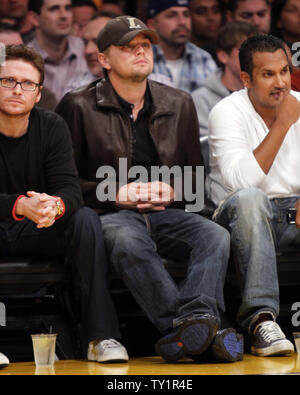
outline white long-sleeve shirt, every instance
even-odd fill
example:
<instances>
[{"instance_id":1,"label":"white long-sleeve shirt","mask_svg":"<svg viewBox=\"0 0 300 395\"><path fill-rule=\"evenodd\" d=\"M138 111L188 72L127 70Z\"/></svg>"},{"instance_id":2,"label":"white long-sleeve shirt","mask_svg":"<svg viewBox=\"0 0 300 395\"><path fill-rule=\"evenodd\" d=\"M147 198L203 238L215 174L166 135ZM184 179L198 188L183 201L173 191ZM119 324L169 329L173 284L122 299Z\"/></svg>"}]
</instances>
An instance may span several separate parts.
<instances>
[{"instance_id":1,"label":"white long-sleeve shirt","mask_svg":"<svg viewBox=\"0 0 300 395\"><path fill-rule=\"evenodd\" d=\"M249 98L247 89L232 94L219 102L211 111L208 124L209 130L210 162L211 173L207 181L208 193L213 201L217 205L230 193L244 188L255 187L262 189L269 198L282 197L288 197L300 195L300 119L290 128L268 174L264 173L254 156L253 152L264 139L270 130L254 108ZM291 92L300 102L300 92Z\"/></svg>"}]
</instances>

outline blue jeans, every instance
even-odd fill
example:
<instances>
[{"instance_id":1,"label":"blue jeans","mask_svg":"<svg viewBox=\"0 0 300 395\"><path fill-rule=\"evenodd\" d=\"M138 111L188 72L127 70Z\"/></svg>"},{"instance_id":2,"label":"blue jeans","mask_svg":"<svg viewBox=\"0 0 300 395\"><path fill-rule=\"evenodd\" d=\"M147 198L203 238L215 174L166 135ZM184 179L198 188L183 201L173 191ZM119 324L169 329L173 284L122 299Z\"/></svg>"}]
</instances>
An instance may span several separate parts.
<instances>
[{"instance_id":1,"label":"blue jeans","mask_svg":"<svg viewBox=\"0 0 300 395\"><path fill-rule=\"evenodd\" d=\"M300 197L274 199L270 200L264 192L255 188L241 190L232 194L219 206L214 215L215 221L228 229L231 233L232 251L240 281L242 301L238 312L237 321L243 327L249 330L255 320L260 312L270 312L275 319L279 313L279 290L276 257L276 249L283 249L289 247L295 247L300 249L300 230L294 225L288 225L286 218L287 209L292 207Z\"/></svg>"},{"instance_id":2,"label":"blue jeans","mask_svg":"<svg viewBox=\"0 0 300 395\"><path fill-rule=\"evenodd\" d=\"M102 226L108 254L115 269L133 295L135 299L162 334L176 326L185 318L207 313L211 314L219 320L219 312L224 310L223 290L230 249L230 237L227 231L213 222L193 213L187 213L182 210L170 208L164 211L141 214L134 211L126 210L101 216ZM187 274L184 282L179 287L165 269L161 256L183 262L188 262Z\"/></svg>"}]
</instances>

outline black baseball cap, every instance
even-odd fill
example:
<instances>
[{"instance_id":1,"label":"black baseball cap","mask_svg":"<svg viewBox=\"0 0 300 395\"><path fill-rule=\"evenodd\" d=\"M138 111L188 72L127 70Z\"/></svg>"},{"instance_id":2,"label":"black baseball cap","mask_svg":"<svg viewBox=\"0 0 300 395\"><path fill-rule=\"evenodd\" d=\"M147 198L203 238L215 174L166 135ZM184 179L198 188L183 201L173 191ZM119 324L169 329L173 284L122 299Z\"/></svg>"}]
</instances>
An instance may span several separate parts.
<instances>
[{"instance_id":1,"label":"black baseball cap","mask_svg":"<svg viewBox=\"0 0 300 395\"><path fill-rule=\"evenodd\" d=\"M148 3L148 18L153 18L153 17L169 8L176 7L189 7L189 0L149 0Z\"/></svg>"},{"instance_id":2,"label":"black baseball cap","mask_svg":"<svg viewBox=\"0 0 300 395\"><path fill-rule=\"evenodd\" d=\"M159 40L158 36L155 31L150 29L140 20L134 17L128 16L119 16L109 21L105 26L100 32L97 39L97 43L99 51L102 52L111 45L122 46L126 45L137 35L141 33L148 37L153 44L157 44Z\"/></svg>"}]
</instances>

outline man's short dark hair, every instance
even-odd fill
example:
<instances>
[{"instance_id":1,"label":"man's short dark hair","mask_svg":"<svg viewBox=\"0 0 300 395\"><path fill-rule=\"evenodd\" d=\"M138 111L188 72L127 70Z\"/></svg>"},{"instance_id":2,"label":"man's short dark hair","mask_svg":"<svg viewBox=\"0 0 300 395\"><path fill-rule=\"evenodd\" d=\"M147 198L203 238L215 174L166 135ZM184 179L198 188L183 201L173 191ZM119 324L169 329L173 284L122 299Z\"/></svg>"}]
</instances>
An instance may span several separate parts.
<instances>
[{"instance_id":1,"label":"man's short dark hair","mask_svg":"<svg viewBox=\"0 0 300 395\"><path fill-rule=\"evenodd\" d=\"M238 3L246 1L247 0L227 0L223 3L225 3L225 8L232 12L233 13L237 10L238 6ZM272 0L265 0L266 4L269 5L271 4Z\"/></svg>"},{"instance_id":2,"label":"man's short dark hair","mask_svg":"<svg viewBox=\"0 0 300 395\"><path fill-rule=\"evenodd\" d=\"M29 63L39 71L40 75L40 82L39 80L40 85L42 85L44 80L44 61L40 54L37 51L22 44L18 45L7 45L6 48L5 59L6 61L11 60L22 60Z\"/></svg>"},{"instance_id":3,"label":"man's short dark hair","mask_svg":"<svg viewBox=\"0 0 300 395\"><path fill-rule=\"evenodd\" d=\"M35 13L40 14L42 6L43 6L44 2L44 0L29 0L29 10L35 12Z\"/></svg>"},{"instance_id":4,"label":"man's short dark hair","mask_svg":"<svg viewBox=\"0 0 300 395\"><path fill-rule=\"evenodd\" d=\"M79 7L88 6L92 8L93 8L96 12L97 8L95 4L92 0L72 0L72 7Z\"/></svg>"},{"instance_id":5,"label":"man's short dark hair","mask_svg":"<svg viewBox=\"0 0 300 395\"><path fill-rule=\"evenodd\" d=\"M235 47L243 40L255 35L259 35L259 29L253 25L246 22L240 21L230 22L225 24L220 30L217 39L217 50L223 50L229 55Z\"/></svg>"},{"instance_id":6,"label":"man's short dark hair","mask_svg":"<svg viewBox=\"0 0 300 395\"><path fill-rule=\"evenodd\" d=\"M258 52L262 53L264 52L273 53L280 49L282 49L287 57L288 61L288 57L283 41L276 37L271 35L264 34L260 34L249 38L243 42L239 51L239 56L241 71L249 74L252 79L253 67L253 60L254 54Z\"/></svg>"},{"instance_id":7,"label":"man's short dark hair","mask_svg":"<svg viewBox=\"0 0 300 395\"><path fill-rule=\"evenodd\" d=\"M31 11L36 12L34 13L40 14L41 12L41 8L42 8L44 4L44 0L29 0L29 5L28 9ZM72 5L73 4L73 0L71 0Z\"/></svg>"},{"instance_id":8,"label":"man's short dark hair","mask_svg":"<svg viewBox=\"0 0 300 395\"><path fill-rule=\"evenodd\" d=\"M116 18L117 17L122 15L115 13L111 11L105 11L99 10L101 11L97 11L90 19L89 22L93 21L102 17L106 17L112 19Z\"/></svg>"},{"instance_id":9,"label":"man's short dark hair","mask_svg":"<svg viewBox=\"0 0 300 395\"><path fill-rule=\"evenodd\" d=\"M282 29L278 28L278 22L281 16L281 14L287 2L287 0L273 0L272 4L271 21L271 33L276 36L280 38L281 38L281 30Z\"/></svg>"}]
</instances>

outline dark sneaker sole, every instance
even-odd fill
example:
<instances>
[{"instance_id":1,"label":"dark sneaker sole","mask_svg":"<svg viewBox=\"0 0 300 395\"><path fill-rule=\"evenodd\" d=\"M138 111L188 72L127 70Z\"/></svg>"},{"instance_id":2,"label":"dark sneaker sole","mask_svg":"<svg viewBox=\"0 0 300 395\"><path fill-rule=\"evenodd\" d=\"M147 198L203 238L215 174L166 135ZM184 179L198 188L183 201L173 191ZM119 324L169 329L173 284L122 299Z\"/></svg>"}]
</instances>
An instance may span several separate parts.
<instances>
[{"instance_id":1,"label":"dark sneaker sole","mask_svg":"<svg viewBox=\"0 0 300 395\"><path fill-rule=\"evenodd\" d=\"M212 357L221 362L234 362L243 360L244 348L244 340L243 335L237 334L235 330L231 328L228 328L218 332L209 350L211 351Z\"/></svg>"},{"instance_id":2,"label":"dark sneaker sole","mask_svg":"<svg viewBox=\"0 0 300 395\"><path fill-rule=\"evenodd\" d=\"M157 342L155 346L155 349L158 355L162 356L167 362L175 362L182 358L187 354L198 355L205 351L211 343L217 332L217 321L212 317L210 318L203 318L192 320L188 320L180 326L176 332L164 337Z\"/></svg>"},{"instance_id":3,"label":"dark sneaker sole","mask_svg":"<svg viewBox=\"0 0 300 395\"><path fill-rule=\"evenodd\" d=\"M9 366L9 364L1 364L0 367L0 369L3 369Z\"/></svg>"}]
</instances>

